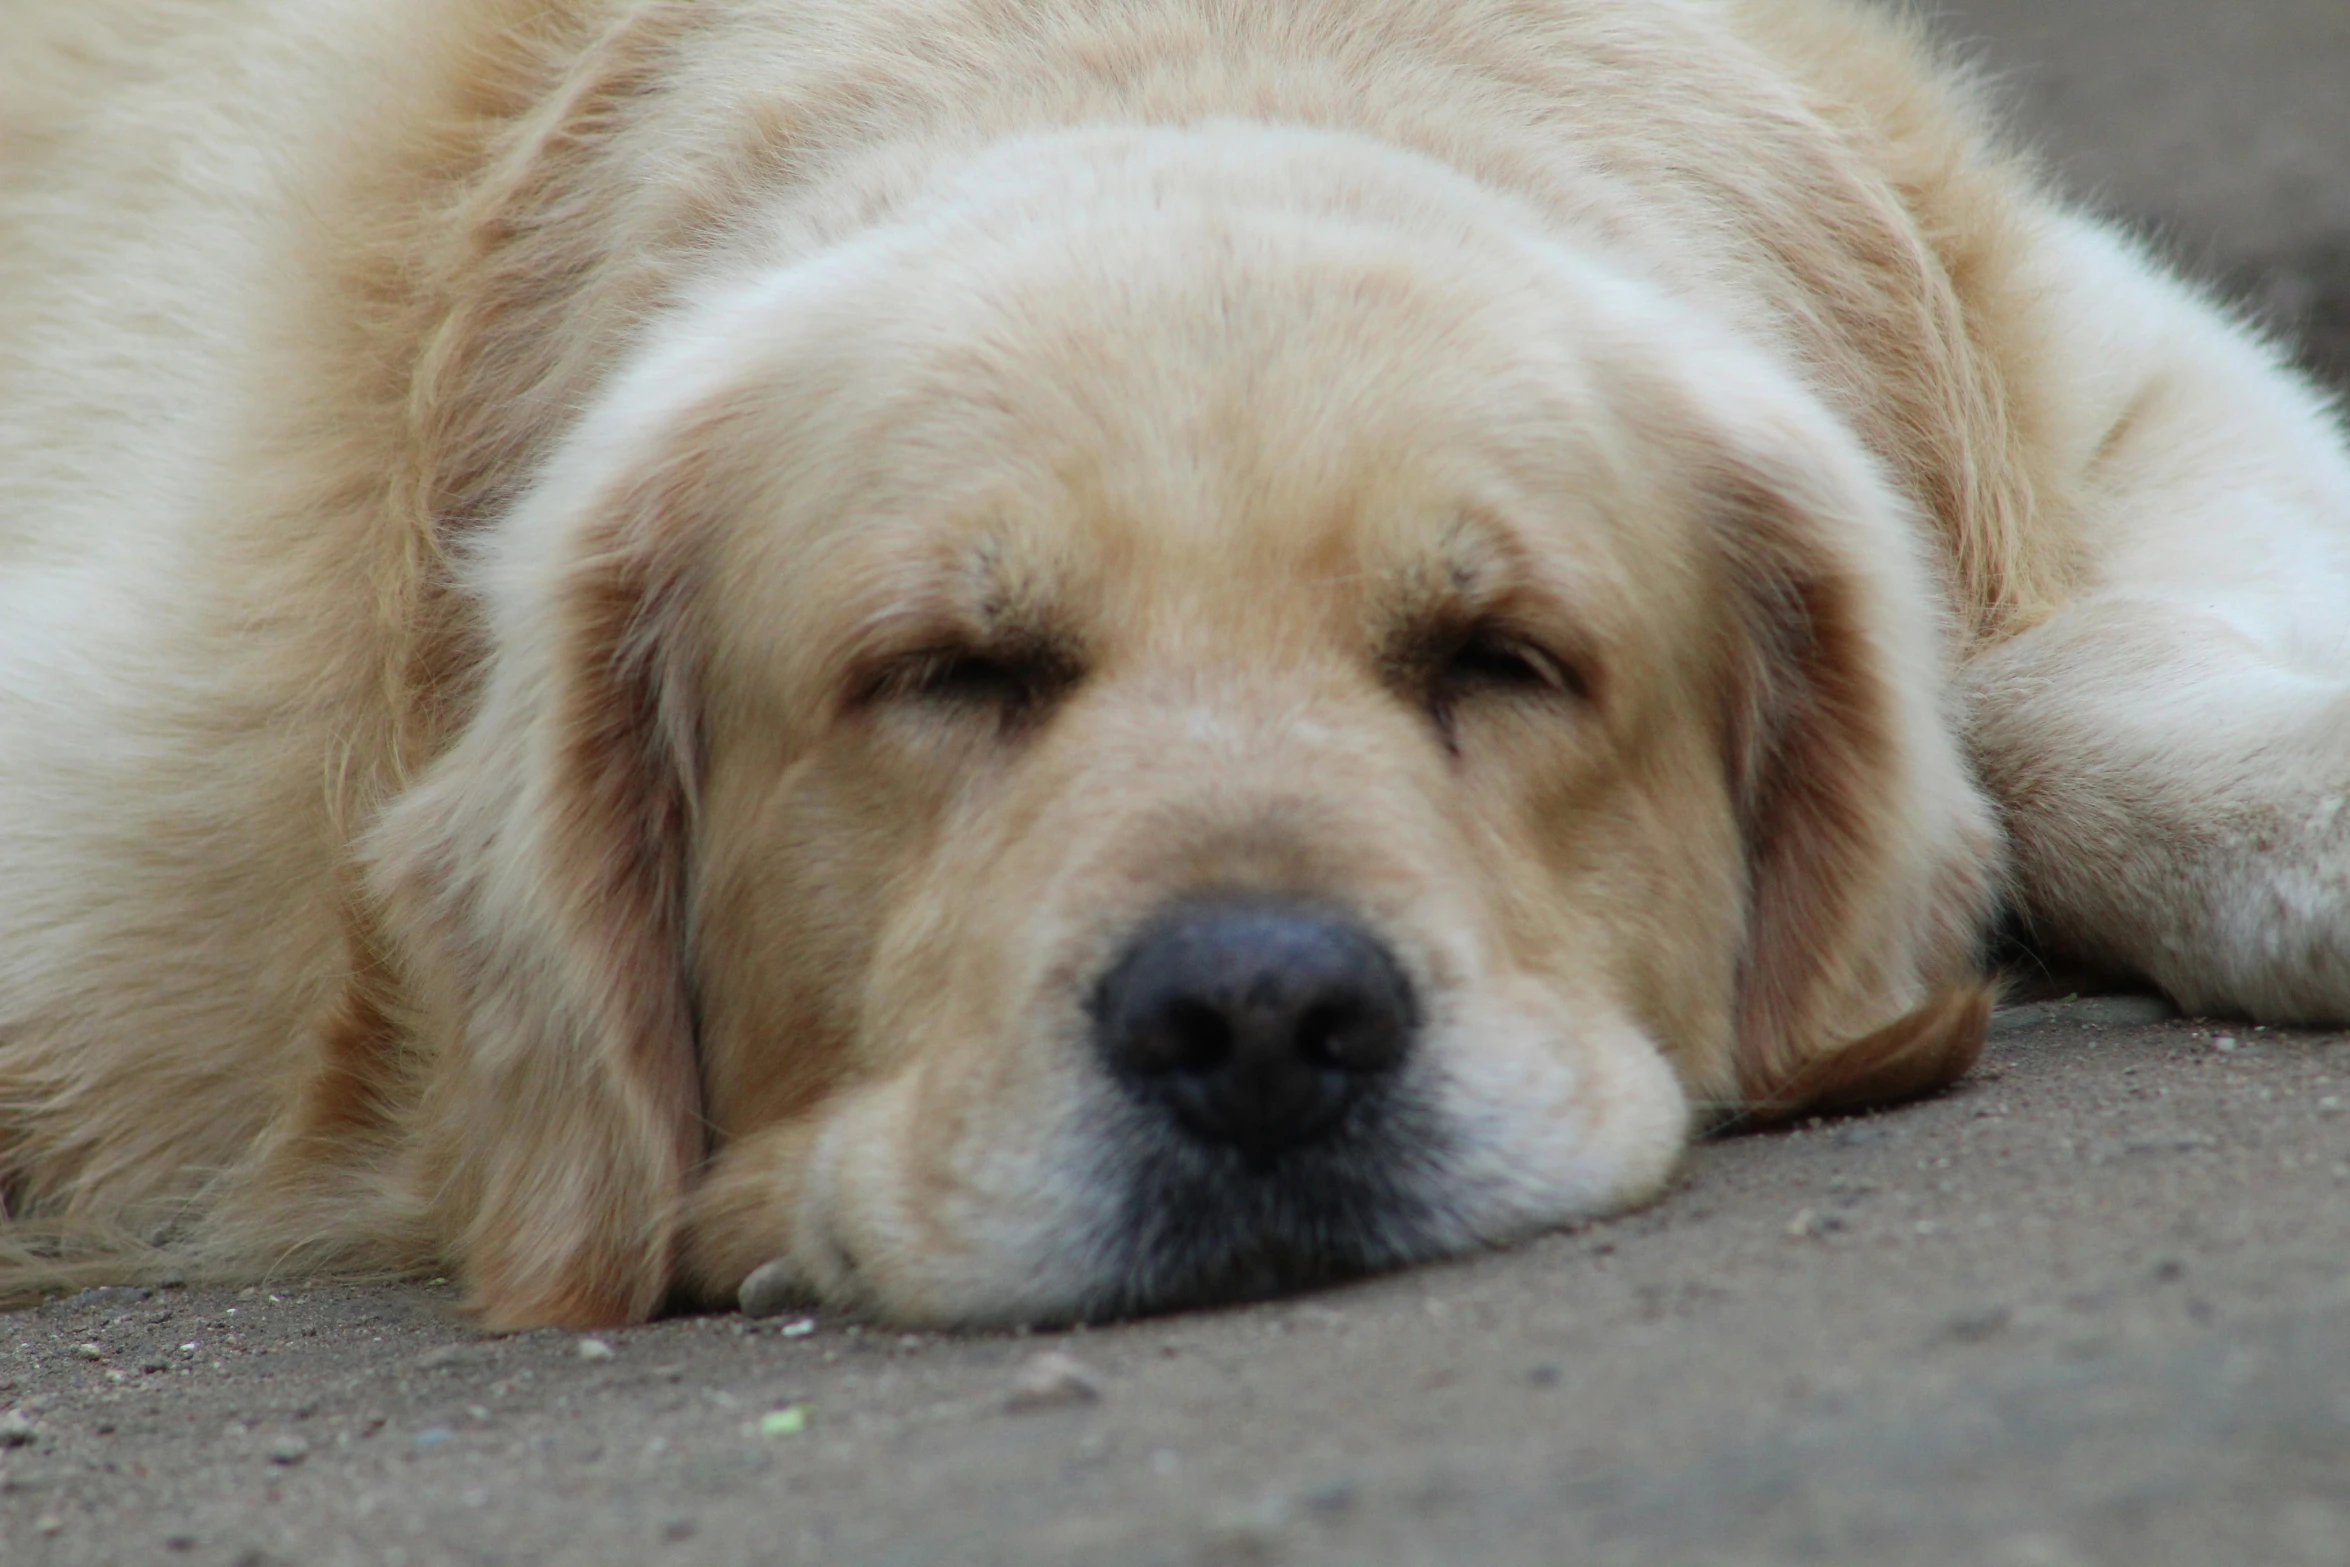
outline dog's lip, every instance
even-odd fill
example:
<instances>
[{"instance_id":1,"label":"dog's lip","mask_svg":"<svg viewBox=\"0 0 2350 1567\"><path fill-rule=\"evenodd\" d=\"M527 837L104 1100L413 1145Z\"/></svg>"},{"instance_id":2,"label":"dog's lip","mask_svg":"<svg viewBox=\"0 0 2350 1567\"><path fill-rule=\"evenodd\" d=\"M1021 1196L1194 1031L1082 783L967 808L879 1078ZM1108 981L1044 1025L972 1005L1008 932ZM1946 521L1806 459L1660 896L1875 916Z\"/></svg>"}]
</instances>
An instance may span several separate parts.
<instances>
[{"instance_id":1,"label":"dog's lip","mask_svg":"<svg viewBox=\"0 0 2350 1567\"><path fill-rule=\"evenodd\" d=\"M1260 1160L1234 1147L1205 1144L1127 1101L1118 1113L1120 1132L1105 1141L1106 1176L1124 1189L1111 1234L1103 1237L1108 1279L1087 1314L1133 1316L1229 1304L1320 1287L1386 1272L1457 1249L1432 1192L1441 1190L1447 1140L1427 1085L1408 1076L1350 1104L1334 1133Z\"/></svg>"}]
</instances>

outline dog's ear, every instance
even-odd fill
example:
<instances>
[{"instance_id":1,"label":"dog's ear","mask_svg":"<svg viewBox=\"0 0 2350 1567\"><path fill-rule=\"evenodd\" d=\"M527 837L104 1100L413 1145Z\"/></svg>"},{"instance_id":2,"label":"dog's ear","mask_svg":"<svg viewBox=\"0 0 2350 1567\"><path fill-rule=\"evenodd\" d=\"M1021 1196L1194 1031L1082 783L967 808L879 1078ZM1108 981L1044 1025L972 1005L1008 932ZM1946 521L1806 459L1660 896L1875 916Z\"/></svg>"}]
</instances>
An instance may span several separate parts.
<instances>
[{"instance_id":1,"label":"dog's ear","mask_svg":"<svg viewBox=\"0 0 2350 1567\"><path fill-rule=\"evenodd\" d=\"M1735 1104L1746 1116L1769 1119L1911 1098L1951 1083L1972 1065L1983 1042L1989 1007L1978 951L1998 875L1997 833L1945 717L1944 605L1924 553L1924 525L1846 434L1813 409L1786 414L1783 426L1747 409L1745 429L1707 480L1736 611L1724 733L1730 780L1746 855L1749 918L1736 1008Z\"/></svg>"},{"instance_id":2,"label":"dog's ear","mask_svg":"<svg viewBox=\"0 0 2350 1567\"><path fill-rule=\"evenodd\" d=\"M488 661L473 718L448 752L386 812L370 843L373 881L420 1009L422 1095L413 1173L482 1315L491 1326L612 1324L643 1319L657 1310L670 1285L679 1204L705 1146L683 911L700 742L690 644L690 568L657 479L637 479L581 495L535 493L501 532L502 551L480 562Z\"/></svg>"}]
</instances>

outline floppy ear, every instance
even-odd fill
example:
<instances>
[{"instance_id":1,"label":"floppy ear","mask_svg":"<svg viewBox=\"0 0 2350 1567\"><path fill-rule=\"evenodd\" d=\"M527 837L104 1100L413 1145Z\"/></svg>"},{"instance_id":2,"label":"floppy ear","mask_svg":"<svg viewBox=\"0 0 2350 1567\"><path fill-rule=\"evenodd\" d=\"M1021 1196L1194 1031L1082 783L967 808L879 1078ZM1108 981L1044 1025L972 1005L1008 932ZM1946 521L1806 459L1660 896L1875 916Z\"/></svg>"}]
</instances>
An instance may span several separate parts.
<instances>
[{"instance_id":1,"label":"floppy ear","mask_svg":"<svg viewBox=\"0 0 2350 1567\"><path fill-rule=\"evenodd\" d=\"M1980 1052L1990 1010L1978 953L1998 875L1998 835L1942 710L1947 679L1940 628L1948 613L1917 545L1923 527L1847 435L1824 418L1795 415L1786 427L1748 432L1710 479L1741 643L1729 688L1728 759L1748 868L1748 923L1736 1010L1735 1083L1747 1115L1766 1119L1887 1102L1931 1092L1962 1076Z\"/></svg>"},{"instance_id":2,"label":"floppy ear","mask_svg":"<svg viewBox=\"0 0 2350 1567\"><path fill-rule=\"evenodd\" d=\"M483 577L490 654L475 716L447 754L387 811L369 846L374 884L422 1012L422 1099L415 1174L482 1315L491 1326L619 1324L652 1315L669 1287L679 1204L704 1146L683 910L699 746L687 637L688 569L650 479L583 496L537 493L505 525Z\"/></svg>"}]
</instances>

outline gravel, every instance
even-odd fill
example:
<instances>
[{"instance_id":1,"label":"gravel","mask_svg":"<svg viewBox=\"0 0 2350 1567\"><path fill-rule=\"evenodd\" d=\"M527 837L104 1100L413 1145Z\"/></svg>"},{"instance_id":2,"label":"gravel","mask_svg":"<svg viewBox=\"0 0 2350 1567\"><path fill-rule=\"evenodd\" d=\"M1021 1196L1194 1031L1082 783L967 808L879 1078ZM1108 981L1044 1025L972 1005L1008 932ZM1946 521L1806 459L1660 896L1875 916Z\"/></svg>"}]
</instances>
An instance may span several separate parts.
<instances>
[{"instance_id":1,"label":"gravel","mask_svg":"<svg viewBox=\"0 0 2350 1567\"><path fill-rule=\"evenodd\" d=\"M2139 1027L2171 1021L2179 1016L2176 1006L2164 997L2149 995L2114 995L2110 996L2068 997L2060 1001L2043 1001L1995 1009L1989 1031L1996 1036L2053 1024L2104 1027Z\"/></svg>"},{"instance_id":2,"label":"gravel","mask_svg":"<svg viewBox=\"0 0 2350 1567\"><path fill-rule=\"evenodd\" d=\"M2087 1567L2339 1567L2350 1547L2350 1180L2341 1167L2350 1035L2269 1029L2223 1057L2201 1027L2082 1025L2059 1017L1994 1038L1978 1075L1942 1099L1871 1116L1707 1142L1657 1206L1493 1254L1287 1299L1056 1334L903 1334L841 1317L692 1316L597 1336L613 1356L583 1360L578 1334L471 1332L454 1288L289 1279L256 1296L198 1287L129 1302L90 1291L0 1320L0 1431L0 1552L38 1567L104 1567L141 1560L406 1567L968 1563L975 1567L1184 1567L1257 1558L1282 1567L1581 1562L1597 1567L1943 1567L1958 1560L2010 1567L2022 1536L2059 1540ZM171 1369L115 1383L109 1370L160 1347Z\"/></svg>"}]
</instances>

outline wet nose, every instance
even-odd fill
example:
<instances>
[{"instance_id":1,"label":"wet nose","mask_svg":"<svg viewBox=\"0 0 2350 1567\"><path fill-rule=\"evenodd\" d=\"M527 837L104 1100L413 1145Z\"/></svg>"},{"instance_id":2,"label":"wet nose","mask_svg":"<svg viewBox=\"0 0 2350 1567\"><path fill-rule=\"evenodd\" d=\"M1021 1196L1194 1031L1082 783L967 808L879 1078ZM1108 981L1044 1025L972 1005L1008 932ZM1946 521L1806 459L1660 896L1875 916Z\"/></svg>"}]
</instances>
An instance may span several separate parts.
<instances>
[{"instance_id":1,"label":"wet nose","mask_svg":"<svg viewBox=\"0 0 2350 1567\"><path fill-rule=\"evenodd\" d=\"M1410 983L1385 945L1356 923L1331 912L1246 898L1186 903L1148 926L1104 976L1095 1005L1096 1044L1109 1067L1140 1099L1158 1105L1200 1141L1236 1147L1253 1166L1330 1132L1357 1098L1396 1070L1411 1048L1417 1010Z\"/></svg>"}]
</instances>

